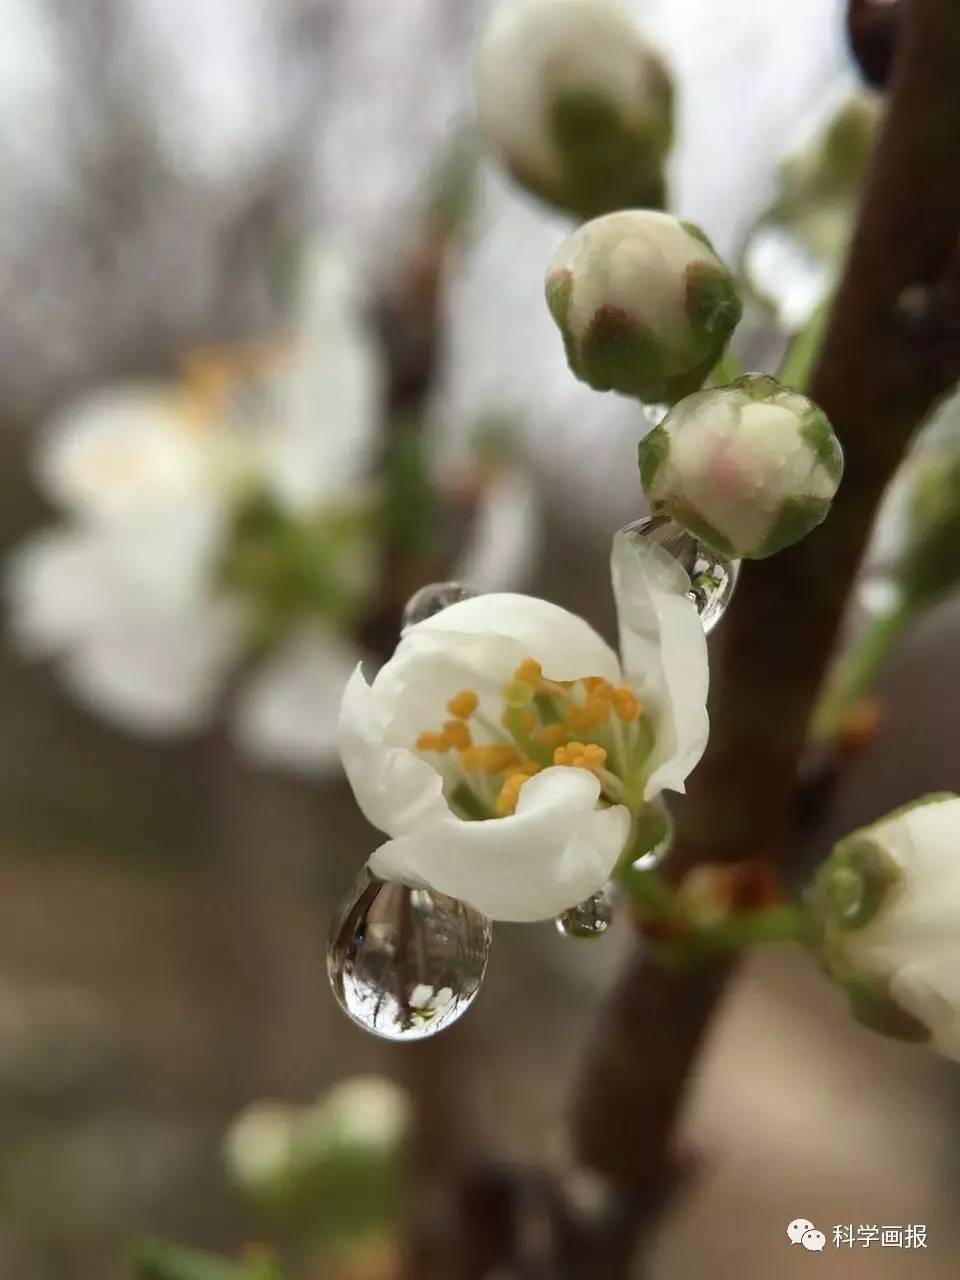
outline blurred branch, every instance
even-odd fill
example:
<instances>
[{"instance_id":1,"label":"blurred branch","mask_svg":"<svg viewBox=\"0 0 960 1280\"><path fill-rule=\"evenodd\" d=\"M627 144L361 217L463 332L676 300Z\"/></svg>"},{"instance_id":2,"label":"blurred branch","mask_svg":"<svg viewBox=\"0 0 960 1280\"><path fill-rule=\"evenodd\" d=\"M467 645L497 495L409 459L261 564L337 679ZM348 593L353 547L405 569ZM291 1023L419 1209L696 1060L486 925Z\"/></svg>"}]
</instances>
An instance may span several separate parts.
<instances>
[{"instance_id":1,"label":"blurred branch","mask_svg":"<svg viewBox=\"0 0 960 1280\"><path fill-rule=\"evenodd\" d=\"M919 351L903 312L902 300L918 287L935 290L950 272L960 219L960 78L960 10L952 0L912 0L906 11L890 92L890 107L844 277L812 381L812 395L828 414L844 444L848 466L840 497L826 523L805 541L773 559L748 565L712 662L711 742L690 788L671 865L674 875L701 861L733 861L778 850L782 869L790 863L788 830L795 779L814 703L834 646L847 596L882 493L915 430L937 400L960 377L960 358L929 360ZM729 976L729 970L666 976L639 954L633 956L601 1015L576 1091L572 1112L574 1146L579 1158L633 1198L637 1213L647 1212L671 1177L677 1115L709 1020ZM619 1246L604 1275L624 1275L644 1221L642 1215L619 1234Z\"/></svg>"},{"instance_id":2,"label":"blurred branch","mask_svg":"<svg viewBox=\"0 0 960 1280\"><path fill-rule=\"evenodd\" d=\"M881 89L886 86L891 72L903 23L904 0L849 0L847 30L850 47L867 83Z\"/></svg>"}]
</instances>

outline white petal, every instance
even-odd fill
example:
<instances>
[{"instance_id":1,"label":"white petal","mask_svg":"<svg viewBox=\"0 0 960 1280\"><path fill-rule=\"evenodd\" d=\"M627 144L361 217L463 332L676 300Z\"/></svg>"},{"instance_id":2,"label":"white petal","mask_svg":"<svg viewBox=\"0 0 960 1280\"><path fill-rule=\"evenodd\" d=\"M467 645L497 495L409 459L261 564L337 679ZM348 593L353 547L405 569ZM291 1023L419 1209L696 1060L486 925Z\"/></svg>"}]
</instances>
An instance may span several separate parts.
<instances>
[{"instance_id":1,"label":"white petal","mask_svg":"<svg viewBox=\"0 0 960 1280\"><path fill-rule=\"evenodd\" d=\"M494 593L479 596L455 604L404 632L404 640L427 633L457 633L464 635L503 637L514 641L522 652L521 657L531 656L540 663L547 678L559 681L572 680L592 675L602 677L616 683L620 680L620 664L614 652L592 627L580 617L550 602L534 597L511 593Z\"/></svg>"},{"instance_id":2,"label":"white petal","mask_svg":"<svg viewBox=\"0 0 960 1280\"><path fill-rule=\"evenodd\" d=\"M27 540L8 557L4 569L4 594L8 612L8 623L16 644L26 656L39 658L52 656L64 646L96 629L112 603L112 585L108 574L103 573L104 563L98 541L82 531L60 528L43 532Z\"/></svg>"},{"instance_id":3,"label":"white petal","mask_svg":"<svg viewBox=\"0 0 960 1280\"><path fill-rule=\"evenodd\" d=\"M908 965L896 972L891 979L890 994L897 1004L931 1031L933 1048L954 1059L960 1060L960 969L953 955L939 964Z\"/></svg>"},{"instance_id":4,"label":"white petal","mask_svg":"<svg viewBox=\"0 0 960 1280\"><path fill-rule=\"evenodd\" d=\"M277 493L294 510L343 497L343 490L356 484L368 467L377 443L381 386L380 372L371 335L359 318L356 278L346 260L328 250L314 250L308 257L303 273L300 327L292 357L281 371L277 428L265 460Z\"/></svg>"},{"instance_id":5,"label":"white petal","mask_svg":"<svg viewBox=\"0 0 960 1280\"><path fill-rule=\"evenodd\" d=\"M529 781L522 790L515 815L478 822L463 822L451 814L424 830L389 841L378 849L369 862L373 874L414 884L424 884L466 902L495 920L528 921L550 918L590 896L605 884L629 836L630 820L626 807L595 808L600 791L598 779L584 770L551 767Z\"/></svg>"},{"instance_id":6,"label":"white petal","mask_svg":"<svg viewBox=\"0 0 960 1280\"><path fill-rule=\"evenodd\" d=\"M239 612L226 602L201 601L177 611L135 614L124 619L114 619L110 628L84 639L61 663L62 675L76 697L96 711L129 731L159 738L199 730L209 719L228 667L238 655L244 630Z\"/></svg>"},{"instance_id":7,"label":"white petal","mask_svg":"<svg viewBox=\"0 0 960 1280\"><path fill-rule=\"evenodd\" d=\"M386 738L391 713L388 703L378 698L363 676L362 668L358 664L343 693L338 723L338 744L342 762L359 806L369 821L380 830L399 835L442 820L450 812L442 794L442 779L436 770L406 747L388 745Z\"/></svg>"},{"instance_id":8,"label":"white petal","mask_svg":"<svg viewBox=\"0 0 960 1280\"><path fill-rule=\"evenodd\" d=\"M266 765L293 769L307 773L321 773L337 768L337 718L343 690L357 664L357 651L333 632L316 630L295 637L279 652L265 661L252 675L240 697L236 721L237 739L249 754Z\"/></svg>"},{"instance_id":9,"label":"white petal","mask_svg":"<svg viewBox=\"0 0 960 1280\"><path fill-rule=\"evenodd\" d=\"M191 428L171 395L160 386L135 384L106 388L74 402L49 424L42 436L36 462L37 483L51 500L74 513L100 518L136 517L153 508L182 505L202 499L209 470L207 437Z\"/></svg>"},{"instance_id":10,"label":"white petal","mask_svg":"<svg viewBox=\"0 0 960 1280\"><path fill-rule=\"evenodd\" d=\"M657 712L656 739L646 791L647 800L666 788L682 792L685 780L703 754L709 730L706 702L709 678L705 635L694 605L688 598L689 578L676 561L660 548L633 543L619 532L613 540L611 567L619 620L621 657L624 671L631 683L654 699Z\"/></svg>"},{"instance_id":11,"label":"white petal","mask_svg":"<svg viewBox=\"0 0 960 1280\"><path fill-rule=\"evenodd\" d=\"M535 490L528 475L519 466L504 466L488 479L475 516L468 543L452 575L454 579L486 593L504 591L526 583L531 576L540 545L539 520Z\"/></svg>"}]
</instances>

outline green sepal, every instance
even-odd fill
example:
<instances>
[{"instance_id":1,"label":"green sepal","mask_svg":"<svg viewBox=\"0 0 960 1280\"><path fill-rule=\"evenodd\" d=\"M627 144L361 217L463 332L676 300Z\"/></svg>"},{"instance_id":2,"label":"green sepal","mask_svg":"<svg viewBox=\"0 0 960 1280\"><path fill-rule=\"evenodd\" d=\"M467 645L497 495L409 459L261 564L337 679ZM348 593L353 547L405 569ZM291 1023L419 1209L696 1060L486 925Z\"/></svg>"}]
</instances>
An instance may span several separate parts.
<instances>
[{"instance_id":1,"label":"green sepal","mask_svg":"<svg viewBox=\"0 0 960 1280\"><path fill-rule=\"evenodd\" d=\"M743 553L747 558L765 559L800 541L824 521L830 510L832 500L813 497L788 498L782 505L779 514L769 535L758 550Z\"/></svg>"},{"instance_id":2,"label":"green sepal","mask_svg":"<svg viewBox=\"0 0 960 1280\"><path fill-rule=\"evenodd\" d=\"M643 489L649 495L658 474L670 454L670 435L661 424L652 430L638 443L638 461Z\"/></svg>"},{"instance_id":3,"label":"green sepal","mask_svg":"<svg viewBox=\"0 0 960 1280\"><path fill-rule=\"evenodd\" d=\"M924 1024L896 1004L882 983L872 979L859 977L846 977L841 984L846 992L853 1015L863 1026L889 1037L910 1043L927 1043L931 1038L931 1032Z\"/></svg>"},{"instance_id":4,"label":"green sepal","mask_svg":"<svg viewBox=\"0 0 960 1280\"><path fill-rule=\"evenodd\" d=\"M828 419L820 409L813 407L805 417L801 426L801 436L814 452L818 460L835 484L839 485L844 471L844 458L840 444Z\"/></svg>"},{"instance_id":5,"label":"green sepal","mask_svg":"<svg viewBox=\"0 0 960 1280\"><path fill-rule=\"evenodd\" d=\"M574 372L597 391L613 390L651 402L660 399L669 375L666 352L650 330L621 308L607 305L598 308L577 347L571 366Z\"/></svg>"}]
</instances>

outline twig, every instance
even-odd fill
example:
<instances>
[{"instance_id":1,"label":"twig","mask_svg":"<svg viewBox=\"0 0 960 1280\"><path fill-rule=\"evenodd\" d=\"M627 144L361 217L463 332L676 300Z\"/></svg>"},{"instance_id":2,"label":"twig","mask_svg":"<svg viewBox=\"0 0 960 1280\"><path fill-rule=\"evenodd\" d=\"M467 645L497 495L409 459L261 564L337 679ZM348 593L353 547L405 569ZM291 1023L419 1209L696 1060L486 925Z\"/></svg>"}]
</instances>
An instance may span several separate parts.
<instances>
[{"instance_id":1,"label":"twig","mask_svg":"<svg viewBox=\"0 0 960 1280\"><path fill-rule=\"evenodd\" d=\"M960 224L960 8L953 0L912 0L906 9L890 93L890 106L850 256L812 384L812 395L829 415L845 446L847 466L842 492L827 523L796 548L747 568L712 662L711 741L683 809L673 867L675 874L700 861L734 860L775 851L786 864L792 793L810 716L832 651L848 593L881 495L917 426L960 374L960 364L922 358L902 317L901 298L910 289L933 286L947 275ZM667 977L638 956L633 957L605 1008L576 1089L572 1112L574 1148L584 1162L622 1187L636 1188L640 1205L669 1179L677 1115L712 1011L730 975L724 971ZM625 1261L605 1276L627 1275Z\"/></svg>"}]
</instances>

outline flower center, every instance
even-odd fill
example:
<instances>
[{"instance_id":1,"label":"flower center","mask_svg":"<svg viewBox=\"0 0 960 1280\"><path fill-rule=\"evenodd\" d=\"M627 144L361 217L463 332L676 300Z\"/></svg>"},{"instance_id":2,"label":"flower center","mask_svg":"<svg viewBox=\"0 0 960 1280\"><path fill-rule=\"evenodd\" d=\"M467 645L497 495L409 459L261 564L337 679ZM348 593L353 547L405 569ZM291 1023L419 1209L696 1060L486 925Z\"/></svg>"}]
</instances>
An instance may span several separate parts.
<instances>
[{"instance_id":1,"label":"flower center","mask_svg":"<svg viewBox=\"0 0 960 1280\"><path fill-rule=\"evenodd\" d=\"M527 657L500 691L503 708L497 724L481 712L479 695L472 689L464 689L447 703L448 718L439 730L422 732L415 742L417 751L445 758L435 765L444 776L450 805L464 820L503 817L515 812L523 785L544 768L554 766L585 769L600 780L603 802L638 808L643 802L644 766L654 744L653 726L632 686L616 685L595 675L574 681L557 682L544 679L539 662Z\"/></svg>"}]
</instances>

